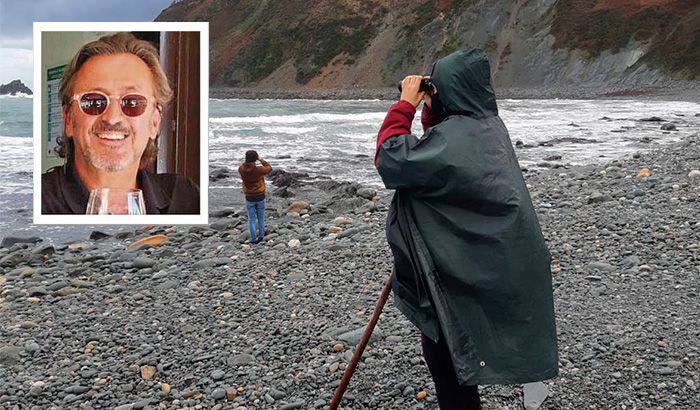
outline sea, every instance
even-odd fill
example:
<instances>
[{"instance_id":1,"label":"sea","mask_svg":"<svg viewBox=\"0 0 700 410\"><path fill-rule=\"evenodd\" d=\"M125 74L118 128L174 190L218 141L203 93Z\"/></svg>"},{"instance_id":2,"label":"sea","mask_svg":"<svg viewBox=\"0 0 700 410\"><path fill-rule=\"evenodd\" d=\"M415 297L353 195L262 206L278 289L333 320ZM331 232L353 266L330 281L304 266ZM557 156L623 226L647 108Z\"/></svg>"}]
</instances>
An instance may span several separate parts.
<instances>
[{"instance_id":1,"label":"sea","mask_svg":"<svg viewBox=\"0 0 700 410\"><path fill-rule=\"evenodd\" d=\"M209 99L209 169L227 168L234 173L246 150L255 149L276 168L309 174L309 179L330 178L341 181L354 181L371 186L381 187L382 183L373 166L376 135L388 109L394 101L380 100L263 100ZM700 104L694 102L633 99L619 100L521 99L517 100L504 99L498 101L500 115L508 129L522 168L531 169L567 165L593 164L631 156L634 152L643 152L674 142L700 130ZM37 235L54 237L59 241L82 235L91 228L74 226L49 228L32 226L32 98L0 96L0 182L0 237ZM236 188L241 186L237 178L231 178L222 184L212 184L211 190ZM417 136L423 135L418 114L414 120L413 131ZM661 130L663 125L673 126L676 130Z\"/></svg>"}]
</instances>

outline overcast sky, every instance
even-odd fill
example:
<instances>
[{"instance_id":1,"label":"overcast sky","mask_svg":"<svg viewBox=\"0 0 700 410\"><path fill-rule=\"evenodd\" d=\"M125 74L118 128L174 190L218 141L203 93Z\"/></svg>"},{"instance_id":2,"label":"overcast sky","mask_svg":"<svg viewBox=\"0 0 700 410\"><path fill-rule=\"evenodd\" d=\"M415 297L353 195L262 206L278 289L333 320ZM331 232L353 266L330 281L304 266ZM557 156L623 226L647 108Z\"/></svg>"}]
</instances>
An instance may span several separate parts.
<instances>
[{"instance_id":1,"label":"overcast sky","mask_svg":"<svg viewBox=\"0 0 700 410\"><path fill-rule=\"evenodd\" d=\"M158 14L172 2L171 0L0 0L0 83L5 84L15 79L19 79L33 90L33 79L32 62L33 58L32 45L32 38L33 22L96 22L109 21L113 22L128 21L153 21Z\"/></svg>"}]
</instances>

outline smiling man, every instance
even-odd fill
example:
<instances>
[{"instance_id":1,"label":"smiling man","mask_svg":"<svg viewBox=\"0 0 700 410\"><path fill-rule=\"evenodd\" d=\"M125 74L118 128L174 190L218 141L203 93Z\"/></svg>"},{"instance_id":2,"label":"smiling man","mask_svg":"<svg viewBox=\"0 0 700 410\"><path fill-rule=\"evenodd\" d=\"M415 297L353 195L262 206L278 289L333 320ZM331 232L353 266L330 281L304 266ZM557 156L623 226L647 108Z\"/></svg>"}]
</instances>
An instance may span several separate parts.
<instances>
[{"instance_id":1,"label":"smiling man","mask_svg":"<svg viewBox=\"0 0 700 410\"><path fill-rule=\"evenodd\" d=\"M148 171L157 153L156 141L160 128L163 110L173 95L167 79L159 63L157 51L150 43L138 39L129 33L118 33L103 37L82 47L68 65L59 89L64 125L64 135L59 141L59 155L65 159L65 166L53 168L42 176L42 214L85 214L90 190L105 188L125 190L138 189L142 191L147 214L199 214L199 190L189 179L173 174L154 174Z\"/></svg>"}]
</instances>

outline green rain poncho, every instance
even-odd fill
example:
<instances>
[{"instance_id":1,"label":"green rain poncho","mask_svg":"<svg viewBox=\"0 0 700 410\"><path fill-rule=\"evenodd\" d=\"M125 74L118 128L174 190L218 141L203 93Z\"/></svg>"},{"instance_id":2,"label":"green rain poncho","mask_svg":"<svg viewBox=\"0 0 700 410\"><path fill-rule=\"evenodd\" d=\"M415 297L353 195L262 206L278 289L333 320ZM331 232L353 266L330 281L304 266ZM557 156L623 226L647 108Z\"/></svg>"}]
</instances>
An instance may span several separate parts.
<instances>
[{"instance_id":1,"label":"green rain poncho","mask_svg":"<svg viewBox=\"0 0 700 410\"><path fill-rule=\"evenodd\" d=\"M454 53L436 62L431 76L437 88L437 97L442 106L442 121L428 129L420 139L410 135L410 125L416 110L405 100L392 106L380 131L376 155L377 168L387 188L396 189L387 220L387 238L394 255L393 291L396 306L431 340L445 337L460 384L517 384L552 378L559 373L549 254L525 183L506 128L499 117L490 80L489 62L482 50L472 49Z\"/></svg>"}]
</instances>

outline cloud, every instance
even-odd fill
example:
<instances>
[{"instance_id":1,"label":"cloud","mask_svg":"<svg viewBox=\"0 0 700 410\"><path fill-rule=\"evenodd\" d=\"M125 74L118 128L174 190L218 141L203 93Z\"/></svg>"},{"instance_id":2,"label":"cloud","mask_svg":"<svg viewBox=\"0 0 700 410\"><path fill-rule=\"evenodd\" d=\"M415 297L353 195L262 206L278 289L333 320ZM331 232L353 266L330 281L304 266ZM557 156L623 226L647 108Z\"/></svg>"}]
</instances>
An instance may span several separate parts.
<instances>
[{"instance_id":1,"label":"cloud","mask_svg":"<svg viewBox=\"0 0 700 410\"><path fill-rule=\"evenodd\" d=\"M33 22L46 22L50 21L59 22L67 22L78 21L83 22L96 21L153 21L158 14L172 2L171 0L100 0L92 2L84 0L0 0L0 39L9 38L31 38Z\"/></svg>"},{"instance_id":2,"label":"cloud","mask_svg":"<svg viewBox=\"0 0 700 410\"><path fill-rule=\"evenodd\" d=\"M31 35L27 37L16 37L4 36L0 37L0 48L13 48L26 49L31 50L33 47L33 39Z\"/></svg>"},{"instance_id":3,"label":"cloud","mask_svg":"<svg viewBox=\"0 0 700 410\"><path fill-rule=\"evenodd\" d=\"M32 50L20 48L0 48L0 84L6 84L13 80L19 79L27 86L34 91L33 82L33 54Z\"/></svg>"},{"instance_id":4,"label":"cloud","mask_svg":"<svg viewBox=\"0 0 700 410\"><path fill-rule=\"evenodd\" d=\"M33 89L32 55L33 41L33 22L86 22L153 21L162 10L171 4L173 0L99 0L90 2L85 0L0 0L0 83L6 83L15 79L21 79L23 83Z\"/></svg>"}]
</instances>

